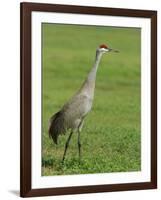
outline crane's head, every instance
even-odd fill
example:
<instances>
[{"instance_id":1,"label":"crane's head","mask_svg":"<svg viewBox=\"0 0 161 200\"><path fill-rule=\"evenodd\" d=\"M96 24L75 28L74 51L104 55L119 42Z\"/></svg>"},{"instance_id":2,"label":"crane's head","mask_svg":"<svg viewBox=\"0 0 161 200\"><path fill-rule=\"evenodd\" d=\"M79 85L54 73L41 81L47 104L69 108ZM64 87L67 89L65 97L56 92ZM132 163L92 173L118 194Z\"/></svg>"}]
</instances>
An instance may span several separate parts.
<instances>
[{"instance_id":1,"label":"crane's head","mask_svg":"<svg viewBox=\"0 0 161 200\"><path fill-rule=\"evenodd\" d=\"M113 49L109 48L107 45L103 44L99 46L97 50L99 52L103 54L103 53L112 52L118 53L120 51Z\"/></svg>"}]
</instances>

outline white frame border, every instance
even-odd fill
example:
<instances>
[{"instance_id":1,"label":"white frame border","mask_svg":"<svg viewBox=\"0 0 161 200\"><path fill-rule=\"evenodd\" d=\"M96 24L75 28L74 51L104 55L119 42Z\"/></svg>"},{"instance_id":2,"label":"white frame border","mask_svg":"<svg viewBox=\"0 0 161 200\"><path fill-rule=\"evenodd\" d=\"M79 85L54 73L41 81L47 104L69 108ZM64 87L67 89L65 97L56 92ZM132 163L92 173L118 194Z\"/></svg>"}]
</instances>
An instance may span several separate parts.
<instances>
[{"instance_id":1,"label":"white frame border","mask_svg":"<svg viewBox=\"0 0 161 200\"><path fill-rule=\"evenodd\" d=\"M32 14L32 83L32 189L41 188L45 188L77 186L92 185L127 183L150 182L151 178L151 170L150 166L151 156L151 144L150 146L151 138L151 133L150 135L151 125L150 119L151 113L150 109L151 97L151 80L150 78L151 74L150 70L151 62L151 48L150 44L151 24L151 20L146 18L131 17L105 16L97 15L75 14L42 12L38 12L34 11ZM75 24L79 25L90 25L124 27L136 27L141 28L141 92L141 154L141 172L132 172L110 173L94 174L55 176L41 176L41 106L41 37L41 23Z\"/></svg>"}]
</instances>

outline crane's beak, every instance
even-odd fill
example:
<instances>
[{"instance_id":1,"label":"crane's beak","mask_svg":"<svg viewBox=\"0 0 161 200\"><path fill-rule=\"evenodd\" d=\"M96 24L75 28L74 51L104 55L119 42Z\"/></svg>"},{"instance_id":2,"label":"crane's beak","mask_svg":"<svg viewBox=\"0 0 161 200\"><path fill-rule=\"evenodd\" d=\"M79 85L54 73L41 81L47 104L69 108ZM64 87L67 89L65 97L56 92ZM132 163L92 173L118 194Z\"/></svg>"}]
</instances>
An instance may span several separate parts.
<instances>
[{"instance_id":1,"label":"crane's beak","mask_svg":"<svg viewBox=\"0 0 161 200\"><path fill-rule=\"evenodd\" d=\"M108 48L108 51L111 52L119 53L119 51L115 49Z\"/></svg>"}]
</instances>

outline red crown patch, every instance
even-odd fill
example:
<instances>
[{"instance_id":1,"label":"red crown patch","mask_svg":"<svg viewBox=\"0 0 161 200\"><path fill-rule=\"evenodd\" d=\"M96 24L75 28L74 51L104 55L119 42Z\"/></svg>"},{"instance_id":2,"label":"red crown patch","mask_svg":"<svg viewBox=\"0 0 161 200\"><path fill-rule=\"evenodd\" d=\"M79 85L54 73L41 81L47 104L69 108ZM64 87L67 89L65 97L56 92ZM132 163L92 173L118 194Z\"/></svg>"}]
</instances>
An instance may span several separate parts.
<instances>
[{"instance_id":1,"label":"red crown patch","mask_svg":"<svg viewBox=\"0 0 161 200\"><path fill-rule=\"evenodd\" d=\"M109 47L107 45L103 44L98 47L103 48L107 49Z\"/></svg>"}]
</instances>

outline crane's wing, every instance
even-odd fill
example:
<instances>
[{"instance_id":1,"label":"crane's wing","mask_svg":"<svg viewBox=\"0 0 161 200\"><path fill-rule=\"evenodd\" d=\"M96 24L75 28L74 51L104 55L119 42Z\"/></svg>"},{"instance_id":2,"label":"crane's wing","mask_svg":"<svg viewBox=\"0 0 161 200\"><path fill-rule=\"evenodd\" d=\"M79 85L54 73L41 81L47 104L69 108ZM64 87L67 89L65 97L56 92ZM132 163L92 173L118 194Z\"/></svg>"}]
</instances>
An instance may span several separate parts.
<instances>
[{"instance_id":1,"label":"crane's wing","mask_svg":"<svg viewBox=\"0 0 161 200\"><path fill-rule=\"evenodd\" d=\"M68 118L73 119L73 120L78 118L80 119L84 118L91 109L92 105L92 98L91 100L88 96L81 94L77 94L79 95L74 96L69 102L64 105L62 109L65 114Z\"/></svg>"},{"instance_id":2,"label":"crane's wing","mask_svg":"<svg viewBox=\"0 0 161 200\"><path fill-rule=\"evenodd\" d=\"M57 144L58 136L61 134L65 134L68 129L73 129L78 128L78 125L91 109L92 104L92 100L88 98L88 96L80 94L79 94L77 95L76 95L67 103L63 106L61 110L52 116L50 120L48 132L49 132L49 136L52 137L53 140L55 144Z\"/></svg>"}]
</instances>

